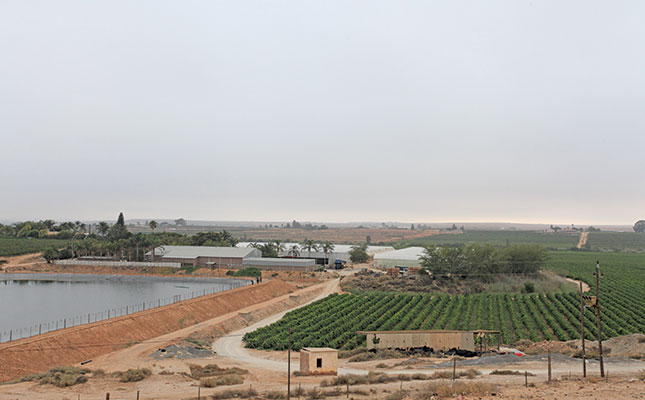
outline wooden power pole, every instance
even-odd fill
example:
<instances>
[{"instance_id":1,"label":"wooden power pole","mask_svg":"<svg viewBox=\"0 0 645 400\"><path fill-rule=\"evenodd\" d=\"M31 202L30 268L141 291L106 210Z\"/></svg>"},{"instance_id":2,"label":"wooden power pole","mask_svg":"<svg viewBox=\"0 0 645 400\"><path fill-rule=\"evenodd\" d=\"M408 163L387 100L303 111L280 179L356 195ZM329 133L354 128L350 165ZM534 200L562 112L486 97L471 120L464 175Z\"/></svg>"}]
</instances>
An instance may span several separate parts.
<instances>
[{"instance_id":1,"label":"wooden power pole","mask_svg":"<svg viewBox=\"0 0 645 400\"><path fill-rule=\"evenodd\" d=\"M600 365L600 371L601 377L605 377L604 370L603 352L602 345L602 338L601 321L600 312L599 289L599 282L600 272L599 261L597 261L596 269L595 273L596 277L596 303L595 308L597 323L597 335L599 351Z\"/></svg>"},{"instance_id":2,"label":"wooden power pole","mask_svg":"<svg viewBox=\"0 0 645 400\"><path fill-rule=\"evenodd\" d=\"M580 298L581 324L580 332L582 344L582 350L583 372L583 377L586 377L586 354L585 345L584 322L584 312L585 308L583 296L583 288L582 281L579 282Z\"/></svg>"},{"instance_id":3,"label":"wooden power pole","mask_svg":"<svg viewBox=\"0 0 645 400\"><path fill-rule=\"evenodd\" d=\"M288 352L288 383L287 400L290 400L291 393L290 392L290 388L291 362L290 358L291 348L291 335L292 331L290 327L289 329Z\"/></svg>"}]
</instances>

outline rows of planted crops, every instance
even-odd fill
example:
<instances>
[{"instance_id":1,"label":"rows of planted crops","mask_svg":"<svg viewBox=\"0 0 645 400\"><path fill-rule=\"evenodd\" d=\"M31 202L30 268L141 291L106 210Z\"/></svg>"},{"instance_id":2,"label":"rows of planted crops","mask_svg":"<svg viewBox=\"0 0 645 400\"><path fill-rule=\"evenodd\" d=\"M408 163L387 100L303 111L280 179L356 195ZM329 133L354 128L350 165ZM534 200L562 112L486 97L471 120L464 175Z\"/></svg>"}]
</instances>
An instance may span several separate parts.
<instances>
[{"instance_id":1,"label":"rows of planted crops","mask_svg":"<svg viewBox=\"0 0 645 400\"><path fill-rule=\"evenodd\" d=\"M288 347L288 330L292 329L293 348L327 346L340 349L350 349L362 344L366 338L355 335L355 331L370 330L456 329L462 330L477 329L501 330L504 344L524 339L535 341L546 340L567 340L580 338L580 300L577 292L537 294L480 294L466 295L389 293L373 293L333 295L287 314L278 322L245 335L246 346L252 348L282 350ZM645 333L645 266L642 255L622 255L610 266L609 259L605 259L601 284L602 314L602 330L605 338L634 333ZM595 264L590 255L568 258L563 254L555 254L552 265L557 272L581 279L593 286L593 271ZM596 322L593 310L587 309L585 313L585 338L596 338Z\"/></svg>"}]
</instances>

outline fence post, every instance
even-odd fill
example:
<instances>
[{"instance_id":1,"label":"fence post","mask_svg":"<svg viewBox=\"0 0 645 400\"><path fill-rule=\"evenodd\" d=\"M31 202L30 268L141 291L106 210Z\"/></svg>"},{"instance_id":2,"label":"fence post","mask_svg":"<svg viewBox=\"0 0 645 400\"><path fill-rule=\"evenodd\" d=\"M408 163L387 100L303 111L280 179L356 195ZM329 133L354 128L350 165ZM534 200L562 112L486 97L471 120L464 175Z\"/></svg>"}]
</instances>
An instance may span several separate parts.
<instances>
[{"instance_id":1,"label":"fence post","mask_svg":"<svg viewBox=\"0 0 645 400\"><path fill-rule=\"evenodd\" d=\"M39 336L42 332L42 323L40 323L39 326Z\"/></svg>"},{"instance_id":2,"label":"fence post","mask_svg":"<svg viewBox=\"0 0 645 400\"><path fill-rule=\"evenodd\" d=\"M110 394L108 391L106 394L106 400L110 400Z\"/></svg>"},{"instance_id":3,"label":"fence post","mask_svg":"<svg viewBox=\"0 0 645 400\"><path fill-rule=\"evenodd\" d=\"M12 330L10 330L9 341L12 341Z\"/></svg>"},{"instance_id":4,"label":"fence post","mask_svg":"<svg viewBox=\"0 0 645 400\"><path fill-rule=\"evenodd\" d=\"M200 400L201 395L200 392L200 388L198 385L198 394L197 399Z\"/></svg>"},{"instance_id":5,"label":"fence post","mask_svg":"<svg viewBox=\"0 0 645 400\"><path fill-rule=\"evenodd\" d=\"M64 330L66 327L66 318L64 318Z\"/></svg>"},{"instance_id":6,"label":"fence post","mask_svg":"<svg viewBox=\"0 0 645 400\"><path fill-rule=\"evenodd\" d=\"M140 394L139 390L138 392L137 390L137 400L139 400Z\"/></svg>"},{"instance_id":7,"label":"fence post","mask_svg":"<svg viewBox=\"0 0 645 400\"><path fill-rule=\"evenodd\" d=\"M525 371L525 387L528 387L528 373L529 372Z\"/></svg>"},{"instance_id":8,"label":"fence post","mask_svg":"<svg viewBox=\"0 0 645 400\"><path fill-rule=\"evenodd\" d=\"M552 375L551 362L551 352L549 349L548 356L548 382L551 382Z\"/></svg>"},{"instance_id":9,"label":"fence post","mask_svg":"<svg viewBox=\"0 0 645 400\"><path fill-rule=\"evenodd\" d=\"M453 367L452 380L455 380L456 378L456 358L453 358Z\"/></svg>"}]
</instances>

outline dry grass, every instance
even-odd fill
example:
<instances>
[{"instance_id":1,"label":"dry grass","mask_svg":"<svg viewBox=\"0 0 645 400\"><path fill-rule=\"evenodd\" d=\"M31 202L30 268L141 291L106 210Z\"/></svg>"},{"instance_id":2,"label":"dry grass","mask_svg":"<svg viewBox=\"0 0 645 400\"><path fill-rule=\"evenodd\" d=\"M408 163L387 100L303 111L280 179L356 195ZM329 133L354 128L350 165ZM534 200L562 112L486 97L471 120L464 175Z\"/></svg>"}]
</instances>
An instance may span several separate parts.
<instances>
[{"instance_id":1,"label":"dry grass","mask_svg":"<svg viewBox=\"0 0 645 400\"><path fill-rule=\"evenodd\" d=\"M482 382L456 382L450 383L436 382L432 382L425 386L422 393L416 398L420 400L428 400L438 398L453 398L460 395L464 396L477 395L486 395L496 393L498 390L496 385Z\"/></svg>"},{"instance_id":2,"label":"dry grass","mask_svg":"<svg viewBox=\"0 0 645 400\"><path fill-rule=\"evenodd\" d=\"M254 399L258 398L258 392L251 388L247 389L229 389L222 391L214 393L211 397L211 399L216 400L223 400L235 398L242 398L247 399L251 398Z\"/></svg>"},{"instance_id":3,"label":"dry grass","mask_svg":"<svg viewBox=\"0 0 645 400\"><path fill-rule=\"evenodd\" d=\"M637 375L640 380L645 381L645 370L640 370L642 371L639 371L638 375Z\"/></svg>"},{"instance_id":4,"label":"dry grass","mask_svg":"<svg viewBox=\"0 0 645 400\"><path fill-rule=\"evenodd\" d=\"M271 392L266 392L262 394L265 399L272 400L281 400L286 398L286 394L282 392L278 391L269 391Z\"/></svg>"},{"instance_id":5,"label":"dry grass","mask_svg":"<svg viewBox=\"0 0 645 400\"><path fill-rule=\"evenodd\" d=\"M388 359L405 358L409 356L394 350L384 349L380 349L374 352L370 351L364 351L349 357L348 362L361 362L375 360L384 359Z\"/></svg>"},{"instance_id":6,"label":"dry grass","mask_svg":"<svg viewBox=\"0 0 645 400\"><path fill-rule=\"evenodd\" d=\"M232 374L230 375L223 375L215 377L204 378L200 380L200 387L211 388L221 386L229 386L242 384L245 380L240 375Z\"/></svg>"},{"instance_id":7,"label":"dry grass","mask_svg":"<svg viewBox=\"0 0 645 400\"><path fill-rule=\"evenodd\" d=\"M190 373L190 377L195 379L199 379L207 377L227 375L244 375L248 374L248 370L243 369L234 367L232 368L221 368L215 364L209 364L202 366L192 364L189 365Z\"/></svg>"},{"instance_id":8,"label":"dry grass","mask_svg":"<svg viewBox=\"0 0 645 400\"><path fill-rule=\"evenodd\" d=\"M50 384L62 388L76 385L87 382L88 380L87 374L91 372L89 369L69 366L62 366L53 368L42 374L34 374L26 376L20 379L20 382L37 381L40 385Z\"/></svg>"},{"instance_id":9,"label":"dry grass","mask_svg":"<svg viewBox=\"0 0 645 400\"><path fill-rule=\"evenodd\" d=\"M490 375L525 375L525 372L509 370L495 370L491 372L490 371ZM532 373L528 373L528 376L534 376L536 375Z\"/></svg>"},{"instance_id":10,"label":"dry grass","mask_svg":"<svg viewBox=\"0 0 645 400\"><path fill-rule=\"evenodd\" d=\"M151 369L143 368L137 369L129 369L123 372L114 372L112 375L119 378L119 381L123 383L132 382L138 382L143 380L147 378L152 375Z\"/></svg>"}]
</instances>

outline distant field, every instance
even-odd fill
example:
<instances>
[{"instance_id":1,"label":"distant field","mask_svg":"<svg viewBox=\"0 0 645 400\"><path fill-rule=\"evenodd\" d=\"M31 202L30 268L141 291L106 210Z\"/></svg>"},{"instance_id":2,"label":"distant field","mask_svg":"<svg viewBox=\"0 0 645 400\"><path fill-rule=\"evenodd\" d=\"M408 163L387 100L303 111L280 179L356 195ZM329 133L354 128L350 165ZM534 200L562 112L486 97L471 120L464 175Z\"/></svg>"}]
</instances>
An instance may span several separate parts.
<instances>
[{"instance_id":1,"label":"distant field","mask_svg":"<svg viewBox=\"0 0 645 400\"><path fill-rule=\"evenodd\" d=\"M597 250L610 251L615 250L622 251L626 250L643 252L645 249L645 233L625 232L593 232L589 234L588 243L591 247L592 250Z\"/></svg>"},{"instance_id":2,"label":"distant field","mask_svg":"<svg viewBox=\"0 0 645 400\"><path fill-rule=\"evenodd\" d=\"M469 295L429 294L412 294L396 292L365 292L358 294L333 295L286 314L280 321L247 334L243 338L249 348L286 350L289 329L292 329L294 347L318 346L351 349L364 343L364 337L357 339L355 333L359 330L443 329L488 329L501 330L504 343L514 343L520 340L567 340L580 338L579 313L580 298L577 292L559 292L544 294L507 294L482 293ZM634 333L645 333L645 253L613 253L574 251L555 251L550 254L548 268L560 274L581 279L594 288L594 271L596 260L600 260L603 276L601 280L602 330L605 338ZM585 337L592 340L596 335L596 321L591 308L585 311Z\"/></svg>"},{"instance_id":3,"label":"distant field","mask_svg":"<svg viewBox=\"0 0 645 400\"><path fill-rule=\"evenodd\" d=\"M554 249L569 249L574 247L578 244L579 237L579 233L548 233L533 231L524 231L500 230L484 231L475 230L471 231L467 231L462 234L439 234L422 238L406 239L396 244L396 247L423 246L438 244L460 244L487 243L495 245L532 244L537 244Z\"/></svg>"},{"instance_id":4,"label":"distant field","mask_svg":"<svg viewBox=\"0 0 645 400\"><path fill-rule=\"evenodd\" d=\"M12 256L44 251L52 247L58 247L56 248L64 247L69 241L65 240L49 239L39 239L33 238L29 239L21 238L0 238L0 256Z\"/></svg>"}]
</instances>

